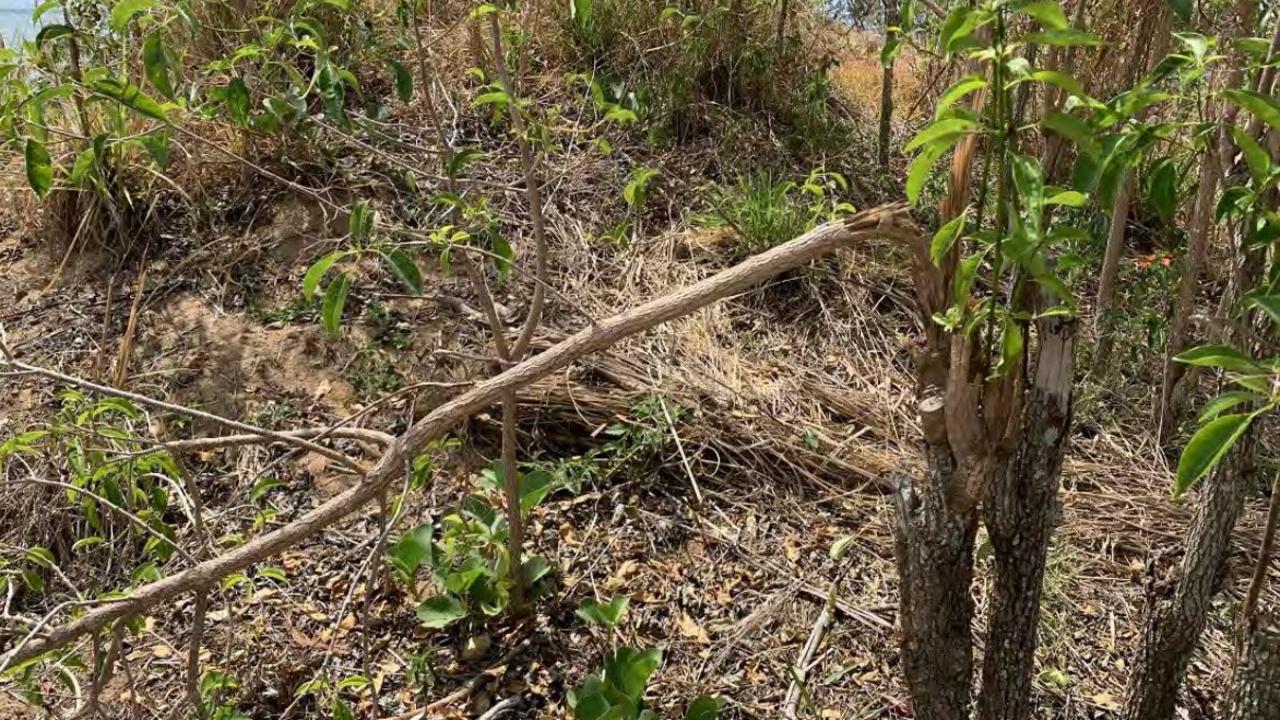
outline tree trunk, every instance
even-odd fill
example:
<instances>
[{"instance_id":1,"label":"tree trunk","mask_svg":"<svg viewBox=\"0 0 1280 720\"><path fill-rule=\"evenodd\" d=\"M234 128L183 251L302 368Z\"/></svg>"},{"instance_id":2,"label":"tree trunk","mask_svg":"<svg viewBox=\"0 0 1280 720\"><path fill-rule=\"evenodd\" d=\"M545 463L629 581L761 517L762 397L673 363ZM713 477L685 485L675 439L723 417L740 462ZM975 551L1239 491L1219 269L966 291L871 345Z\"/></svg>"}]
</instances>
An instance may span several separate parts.
<instances>
[{"instance_id":1,"label":"tree trunk","mask_svg":"<svg viewBox=\"0 0 1280 720\"><path fill-rule=\"evenodd\" d=\"M880 166L882 171L887 171L889 163L889 147L891 132L891 122L893 109L894 58L883 63L883 67L879 121L878 152ZM899 24L896 5L889 0L884 0L883 5L885 25L885 40L886 46L896 38L898 32L888 29Z\"/></svg>"},{"instance_id":2,"label":"tree trunk","mask_svg":"<svg viewBox=\"0 0 1280 720\"><path fill-rule=\"evenodd\" d=\"M1059 517L1058 492L1060 473L1069 438L1074 378L1075 321L1054 317L1040 323L1036 373L1023 410L1020 444L1006 471L997 476L986 501L984 517L994 550L994 575L983 664L983 679L978 705L978 720L1024 720L1029 717L1041 594L1050 537Z\"/></svg>"},{"instance_id":3,"label":"tree trunk","mask_svg":"<svg viewBox=\"0 0 1280 720\"><path fill-rule=\"evenodd\" d=\"M1117 193L1112 210L1107 243L1101 268L1094 310L1095 336L1097 341L1092 372L1098 376L1105 375L1113 346L1113 320L1110 316L1114 302L1120 261L1125 245L1125 233L1134 182L1133 177L1128 177Z\"/></svg>"},{"instance_id":4,"label":"tree trunk","mask_svg":"<svg viewBox=\"0 0 1280 720\"><path fill-rule=\"evenodd\" d=\"M977 526L977 511L958 508L948 500L946 488L957 485L955 464L948 451L929 452L929 476L925 484L918 488L908 477L901 478L895 498L897 506L894 549L900 580L901 657L915 716L918 720L962 720L968 716L972 691L973 657L971 628L974 608L971 592L974 542Z\"/></svg>"},{"instance_id":5,"label":"tree trunk","mask_svg":"<svg viewBox=\"0 0 1280 720\"><path fill-rule=\"evenodd\" d=\"M1209 121L1218 123L1217 143L1203 151L1197 186L1197 195L1176 305L1170 327L1163 365L1161 389L1153 412L1157 433L1157 441L1161 443L1175 430L1182 409L1179 400L1190 396L1189 392L1180 392L1180 383L1186 373L1187 366L1172 359L1190 347L1190 330L1200 275L1212 230L1217 187L1229 165L1235 146L1228 127L1233 124L1237 108L1228 102L1216 115L1213 107L1208 110ZM1235 37L1251 36L1257 0L1239 0L1236 6L1237 19ZM1237 49L1233 53L1228 74L1223 84L1223 88L1240 88L1243 81L1245 63L1242 53Z\"/></svg>"},{"instance_id":6,"label":"tree trunk","mask_svg":"<svg viewBox=\"0 0 1280 720\"><path fill-rule=\"evenodd\" d=\"M1280 720L1280 619L1272 615L1259 615L1246 636L1240 663L1228 699L1226 718L1230 720Z\"/></svg>"},{"instance_id":7,"label":"tree trunk","mask_svg":"<svg viewBox=\"0 0 1280 720\"><path fill-rule=\"evenodd\" d=\"M1134 186L1134 180L1131 173L1126 173L1126 180L1120 187L1113 204L1106 248L1100 274L1094 309L1094 327L1097 346L1094 357L1093 371L1096 376L1105 375L1114 343L1111 310L1114 305L1120 260L1124 252L1127 223ZM1167 6L1159 5L1156 15L1147 28L1154 31L1154 39L1148 55L1135 54L1128 71L1127 83L1130 87L1136 84L1144 67L1148 73L1162 60L1168 49L1173 16ZM1146 108L1136 117L1140 121L1145 120L1147 113Z\"/></svg>"},{"instance_id":8,"label":"tree trunk","mask_svg":"<svg viewBox=\"0 0 1280 720\"><path fill-rule=\"evenodd\" d=\"M1147 615L1139 649L1133 661L1123 716L1125 720L1168 720L1172 717L1189 660L1206 623L1207 614L1229 551L1230 536L1243 509L1252 466L1254 438L1252 428L1203 483L1203 494L1197 507L1184 556L1178 574L1172 581L1159 583L1149 593Z\"/></svg>"}]
</instances>

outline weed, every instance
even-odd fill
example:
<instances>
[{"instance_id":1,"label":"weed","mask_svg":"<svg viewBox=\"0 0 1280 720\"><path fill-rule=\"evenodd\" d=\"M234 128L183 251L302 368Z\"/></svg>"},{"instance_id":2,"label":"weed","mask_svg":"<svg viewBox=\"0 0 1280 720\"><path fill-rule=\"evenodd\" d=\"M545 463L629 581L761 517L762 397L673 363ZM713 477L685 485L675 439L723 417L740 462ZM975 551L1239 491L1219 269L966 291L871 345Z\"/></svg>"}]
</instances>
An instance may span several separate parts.
<instances>
[{"instance_id":1,"label":"weed","mask_svg":"<svg viewBox=\"0 0 1280 720\"><path fill-rule=\"evenodd\" d=\"M811 172L803 183L780 179L769 173L757 173L738 177L734 185L714 189L712 195L713 214L700 216L699 221L707 224L731 226L737 233L740 241L739 249L742 254L754 254L790 240L813 228L817 223L854 210L852 206L839 200L840 194L847 189L847 182L841 175L818 168Z\"/></svg>"},{"instance_id":2,"label":"weed","mask_svg":"<svg viewBox=\"0 0 1280 720\"><path fill-rule=\"evenodd\" d=\"M369 401L401 388L403 380L396 367L395 359L387 352L371 343L359 348L344 373L359 398Z\"/></svg>"},{"instance_id":3,"label":"weed","mask_svg":"<svg viewBox=\"0 0 1280 720\"><path fill-rule=\"evenodd\" d=\"M468 618L479 620L501 614L507 609L511 592L511 559L508 549L508 525L502 506L502 470L499 463L481 473L478 492L467 495L456 508L433 523L421 524L409 530L387 549L386 560L396 575L417 596L417 572L426 568L438 593L418 604L416 613L420 623L427 628L442 629ZM560 487L549 472L534 470L521 473L519 479L521 512L527 514L546 497ZM551 569L545 559L535 556L519 559L525 585L538 593L540 581L547 577Z\"/></svg>"}]
</instances>

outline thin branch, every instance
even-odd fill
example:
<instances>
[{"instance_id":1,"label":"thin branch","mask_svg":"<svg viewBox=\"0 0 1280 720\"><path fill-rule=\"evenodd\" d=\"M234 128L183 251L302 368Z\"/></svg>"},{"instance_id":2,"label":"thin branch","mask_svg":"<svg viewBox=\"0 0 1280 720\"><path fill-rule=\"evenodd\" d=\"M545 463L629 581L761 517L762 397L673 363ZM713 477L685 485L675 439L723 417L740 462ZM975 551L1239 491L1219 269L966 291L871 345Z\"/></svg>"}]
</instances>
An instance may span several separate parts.
<instances>
[{"instance_id":1,"label":"thin branch","mask_svg":"<svg viewBox=\"0 0 1280 720\"><path fill-rule=\"evenodd\" d=\"M493 49L495 70L509 100L513 129L518 146L525 177L525 187L535 243L535 272L539 282L535 287L528 316L522 331L512 351L512 359L519 360L526 354L539 324L545 299L547 270L547 247L542 210L541 180L535 158L530 147L525 123L516 92L505 63L498 17L498 13L489 13L490 32Z\"/></svg>"},{"instance_id":2,"label":"thin branch","mask_svg":"<svg viewBox=\"0 0 1280 720\"><path fill-rule=\"evenodd\" d=\"M261 428L199 410L155 399L139 394L92 382L54 370L28 364L6 356L6 362L9 367L43 376L101 394L126 399L139 404L158 408L179 414L208 421L232 429L275 440L306 449L336 461L356 472L363 474L364 468L346 455L289 433Z\"/></svg>"}]
</instances>

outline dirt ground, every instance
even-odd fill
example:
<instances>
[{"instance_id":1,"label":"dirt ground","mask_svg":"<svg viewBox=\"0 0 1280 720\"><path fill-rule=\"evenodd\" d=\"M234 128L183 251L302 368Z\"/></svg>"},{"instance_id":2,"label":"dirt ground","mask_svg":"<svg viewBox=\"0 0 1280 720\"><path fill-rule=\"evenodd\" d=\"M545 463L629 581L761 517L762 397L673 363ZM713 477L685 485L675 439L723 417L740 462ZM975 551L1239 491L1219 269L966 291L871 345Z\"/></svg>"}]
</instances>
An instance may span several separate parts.
<instances>
[{"instance_id":1,"label":"dirt ground","mask_svg":"<svg viewBox=\"0 0 1280 720\"><path fill-rule=\"evenodd\" d=\"M867 257L843 257L776 286L712 309L621 347L527 393L521 440L532 456L580 453L600 440L592 434L608 419L641 422L627 414L638 398L665 391L685 412L641 468L613 481L552 496L532 517L531 542L553 565L555 591L530 618L438 633L416 627L412 594L382 578L367 593L362 572L379 520L372 508L278 559L288 583L256 582L219 592L209 614L201 665L238 678L238 710L251 718L325 716L312 698L294 696L299 686L318 675L370 674L385 715L407 717L444 699L431 715L472 718L503 699L521 697L517 718L565 717L565 692L599 666L604 651L616 643L663 648L664 661L648 694L656 710L671 718L696 694L713 693L729 700L730 717L779 717L799 653L830 593L836 620L806 667L801 716L855 719L909 717L895 653L895 583L889 531L891 504L880 488L888 471L915 467L911 402L898 274L890 264L865 273ZM71 262L49 288L58 256L30 232L12 231L1 245L0 316L20 357L87 377L112 378L128 344L126 381L133 390L279 428L323 424L366 410L382 395L400 393L358 422L391 432L484 372L484 335L462 308L469 293L456 278L436 277L436 299L386 298L382 311L362 314L342 340L328 339L311 318L294 315L301 256L324 246L323 229L290 223L282 213L210 250L213 256L245 254L240 262L167 273L193 248L177 243L107 274L87 256ZM1037 688L1046 717L1106 717L1117 707L1146 587L1172 557L1154 558L1152 547L1177 545L1189 512L1167 498L1166 471L1140 428L1086 424L1075 443L1064 483L1062 525L1051 554ZM249 448L188 458L219 535L252 532L243 494L261 472L275 472L284 482L267 525L285 523L350 482L316 455L279 467L280 449ZM193 602L188 598L156 613L122 651L130 677L117 676L101 697L111 715L162 718L184 693L185 639ZM703 235L682 230L611 260L635 271L576 297L593 309L707 272ZM474 471L495 454L496 423L482 415L461 435L469 442L442 460L429 489L409 495L403 526L426 520L473 487ZM1192 715L1207 714L1224 677L1227 621L1247 555L1241 555L1192 674ZM47 420L57 407L54 383L22 378L5 380L2 432L7 436ZM581 598L629 594L630 616L615 633L585 627L573 612ZM3 503L9 512L29 512L50 497L7 484ZM171 426L169 418L152 418L157 437L215 430ZM841 305L814 310L809 301L844 283ZM815 449L825 462L779 462L795 447ZM44 507L49 534L67 530L62 507ZM1257 538L1256 507L1240 533L1246 547ZM372 299L388 285L372 271L363 278ZM368 689L348 696L362 716L370 713ZM19 543L28 523L5 528L5 543ZM562 307L550 323L572 329L570 312ZM837 562L829 550L840 539L849 551ZM892 253L870 248L878 263L892 263Z\"/></svg>"}]
</instances>

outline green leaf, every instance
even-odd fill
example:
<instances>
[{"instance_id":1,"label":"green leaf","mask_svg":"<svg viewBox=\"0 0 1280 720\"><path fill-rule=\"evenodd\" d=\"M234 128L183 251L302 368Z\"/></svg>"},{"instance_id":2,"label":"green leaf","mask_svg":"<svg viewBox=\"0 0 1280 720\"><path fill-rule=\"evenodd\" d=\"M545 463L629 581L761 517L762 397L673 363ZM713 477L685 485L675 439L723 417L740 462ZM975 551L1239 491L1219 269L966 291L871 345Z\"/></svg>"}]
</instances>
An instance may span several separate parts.
<instances>
[{"instance_id":1,"label":"green leaf","mask_svg":"<svg viewBox=\"0 0 1280 720\"><path fill-rule=\"evenodd\" d=\"M43 50L46 44L54 40L75 34L73 29L67 25L63 24L51 24L42 27L36 36L35 42L38 49Z\"/></svg>"},{"instance_id":2,"label":"green leaf","mask_svg":"<svg viewBox=\"0 0 1280 720\"><path fill-rule=\"evenodd\" d=\"M63 0L46 0L36 6L31 15L31 20L32 24L38 24L41 18L48 12L61 6Z\"/></svg>"},{"instance_id":3,"label":"green leaf","mask_svg":"<svg viewBox=\"0 0 1280 720\"><path fill-rule=\"evenodd\" d=\"M27 548L24 552L24 557L30 562L45 569L51 569L56 566L56 558L50 550L42 546L37 545Z\"/></svg>"},{"instance_id":4,"label":"green leaf","mask_svg":"<svg viewBox=\"0 0 1280 720\"><path fill-rule=\"evenodd\" d=\"M1275 100L1251 91L1229 89L1223 91L1224 96L1243 109L1249 112L1275 130L1280 131L1280 106Z\"/></svg>"},{"instance_id":5,"label":"green leaf","mask_svg":"<svg viewBox=\"0 0 1280 720\"><path fill-rule=\"evenodd\" d=\"M446 169L449 176L456 178L464 171L467 166L476 160L484 156L483 152L475 148L464 148L453 154L449 161Z\"/></svg>"},{"instance_id":6,"label":"green leaf","mask_svg":"<svg viewBox=\"0 0 1280 720\"><path fill-rule=\"evenodd\" d=\"M255 573L255 577L272 580L284 584L288 584L287 576L284 570L278 567L272 566L268 566L258 569Z\"/></svg>"},{"instance_id":7,"label":"green leaf","mask_svg":"<svg viewBox=\"0 0 1280 720\"><path fill-rule=\"evenodd\" d=\"M902 151L910 152L918 148L947 138L954 135L959 136L974 132L980 127L978 123L966 118L945 118L933 122L918 133L906 146Z\"/></svg>"},{"instance_id":8,"label":"green leaf","mask_svg":"<svg viewBox=\"0 0 1280 720\"><path fill-rule=\"evenodd\" d=\"M1206 474L1214 468L1241 437L1257 413L1222 415L1201 426L1188 442L1181 455L1177 468L1174 492L1175 497L1181 496Z\"/></svg>"},{"instance_id":9,"label":"green leaf","mask_svg":"<svg viewBox=\"0 0 1280 720\"><path fill-rule=\"evenodd\" d=\"M943 225L933 236L930 247L930 254L933 264L940 267L943 259L951 250L957 240L963 233L966 220L966 213L961 213L955 218Z\"/></svg>"},{"instance_id":10,"label":"green leaf","mask_svg":"<svg viewBox=\"0 0 1280 720\"><path fill-rule=\"evenodd\" d=\"M831 546L829 550L829 556L832 561L838 561L842 559L854 545L858 537L851 535L846 535L836 540Z\"/></svg>"},{"instance_id":11,"label":"green leaf","mask_svg":"<svg viewBox=\"0 0 1280 720\"><path fill-rule=\"evenodd\" d=\"M661 663L661 649L653 648L645 650L624 647L618 649L605 660L605 682L622 693L624 697L637 704L641 700L650 677Z\"/></svg>"},{"instance_id":12,"label":"green leaf","mask_svg":"<svg viewBox=\"0 0 1280 720\"><path fill-rule=\"evenodd\" d=\"M1097 35L1084 31L1072 29L1048 29L1043 31L1026 35L1021 39L1025 42L1037 43L1045 45L1064 46L1098 47L1103 45L1104 41Z\"/></svg>"},{"instance_id":13,"label":"green leaf","mask_svg":"<svg viewBox=\"0 0 1280 720\"><path fill-rule=\"evenodd\" d=\"M272 490L277 488L284 487L284 483L277 478L270 476L265 476L255 482L248 495L248 499L250 503L256 503Z\"/></svg>"},{"instance_id":14,"label":"green leaf","mask_svg":"<svg viewBox=\"0 0 1280 720\"><path fill-rule=\"evenodd\" d=\"M429 522L419 525L407 532L395 543L388 548L387 553L388 560L405 578L412 579L424 562L428 562L432 554L433 528Z\"/></svg>"},{"instance_id":15,"label":"green leaf","mask_svg":"<svg viewBox=\"0 0 1280 720\"><path fill-rule=\"evenodd\" d=\"M249 90L242 77L236 77L229 82L225 89L224 101L231 119L238 125L242 127L248 126L250 118L250 108L251 102Z\"/></svg>"},{"instance_id":16,"label":"green leaf","mask_svg":"<svg viewBox=\"0 0 1280 720\"><path fill-rule=\"evenodd\" d=\"M1280 295L1255 295L1247 299L1247 305L1261 310L1267 314L1273 323L1280 325Z\"/></svg>"},{"instance_id":17,"label":"green leaf","mask_svg":"<svg viewBox=\"0 0 1280 720\"><path fill-rule=\"evenodd\" d=\"M1257 393L1248 391L1229 391L1221 394L1205 405L1199 416L1199 423L1205 423L1211 421L1226 411L1244 403L1266 399Z\"/></svg>"},{"instance_id":18,"label":"green leaf","mask_svg":"<svg viewBox=\"0 0 1280 720\"><path fill-rule=\"evenodd\" d=\"M45 146L34 138L28 138L25 145L24 154L26 173L29 184L37 195L41 198L45 197L52 187L53 173L51 158Z\"/></svg>"},{"instance_id":19,"label":"green leaf","mask_svg":"<svg viewBox=\"0 0 1280 720\"><path fill-rule=\"evenodd\" d=\"M697 698L691 703L684 717L684 720L718 720L724 702L719 697L707 696L704 695Z\"/></svg>"},{"instance_id":20,"label":"green leaf","mask_svg":"<svg viewBox=\"0 0 1280 720\"><path fill-rule=\"evenodd\" d=\"M145 116L164 122L169 122L163 107L157 101L146 94L136 85L121 82L113 78L105 78L93 83L92 88L95 92L111 99Z\"/></svg>"},{"instance_id":21,"label":"green leaf","mask_svg":"<svg viewBox=\"0 0 1280 720\"><path fill-rule=\"evenodd\" d=\"M495 267L500 276L505 277L509 274L513 265L515 257L514 249L504 237L500 235L494 235L490 241L491 246L494 257L493 259Z\"/></svg>"},{"instance_id":22,"label":"green leaf","mask_svg":"<svg viewBox=\"0 0 1280 720\"><path fill-rule=\"evenodd\" d=\"M101 537L96 535L92 535L78 540L72 545L72 551L78 551L82 549L95 547L104 544L105 540Z\"/></svg>"},{"instance_id":23,"label":"green leaf","mask_svg":"<svg viewBox=\"0 0 1280 720\"><path fill-rule=\"evenodd\" d=\"M342 698L334 698L331 703L330 710L332 716L332 720L355 720L355 716L349 705Z\"/></svg>"},{"instance_id":24,"label":"green leaf","mask_svg":"<svg viewBox=\"0 0 1280 720\"><path fill-rule=\"evenodd\" d=\"M420 623L425 627L435 629L442 629L467 616L466 608L454 597L447 595L440 595L424 601L417 606L416 615Z\"/></svg>"},{"instance_id":25,"label":"green leaf","mask_svg":"<svg viewBox=\"0 0 1280 720\"><path fill-rule=\"evenodd\" d=\"M381 253L395 275L411 292L420 295L424 293L424 281L420 270L411 257L403 250L399 248L393 248L389 252Z\"/></svg>"},{"instance_id":26,"label":"green leaf","mask_svg":"<svg viewBox=\"0 0 1280 720\"><path fill-rule=\"evenodd\" d=\"M123 34L131 20L137 15L155 6L157 0L119 0L112 9L109 18L110 27L117 33Z\"/></svg>"},{"instance_id":27,"label":"green leaf","mask_svg":"<svg viewBox=\"0 0 1280 720\"><path fill-rule=\"evenodd\" d=\"M1017 8L1022 12L1035 18L1043 27L1053 30L1065 30L1070 27L1069 22L1064 12L1056 0L1042 0Z\"/></svg>"},{"instance_id":28,"label":"green leaf","mask_svg":"<svg viewBox=\"0 0 1280 720\"><path fill-rule=\"evenodd\" d=\"M538 470L528 473L522 474L519 480L519 492L520 504L522 512L527 513L539 504L548 495L561 486L553 473L542 470Z\"/></svg>"},{"instance_id":29,"label":"green leaf","mask_svg":"<svg viewBox=\"0 0 1280 720\"><path fill-rule=\"evenodd\" d=\"M166 98L173 99L174 93L169 76L169 66L162 38L159 31L154 31L147 36L144 42L142 50L145 74L153 86Z\"/></svg>"},{"instance_id":30,"label":"green leaf","mask_svg":"<svg viewBox=\"0 0 1280 720\"><path fill-rule=\"evenodd\" d=\"M943 53L948 55L966 44L974 32L979 26L986 23L991 17L988 11L972 7L967 4L958 4L948 15L944 22L939 34L938 47Z\"/></svg>"},{"instance_id":31,"label":"green leaf","mask_svg":"<svg viewBox=\"0 0 1280 720\"><path fill-rule=\"evenodd\" d=\"M954 297L956 305L962 308L966 306L971 290L984 257L984 253L976 253L961 260L957 268L954 281Z\"/></svg>"},{"instance_id":32,"label":"green leaf","mask_svg":"<svg viewBox=\"0 0 1280 720\"><path fill-rule=\"evenodd\" d=\"M1069 114L1062 112L1053 112L1040 123L1043 128L1058 134L1072 141L1085 155L1097 159L1101 153L1100 145L1094 136L1093 131L1085 122Z\"/></svg>"},{"instance_id":33,"label":"green leaf","mask_svg":"<svg viewBox=\"0 0 1280 720\"><path fill-rule=\"evenodd\" d=\"M352 242L358 246L362 245L371 237L374 221L372 210L365 201L358 201L353 204L349 214L348 226Z\"/></svg>"},{"instance_id":34,"label":"green leaf","mask_svg":"<svg viewBox=\"0 0 1280 720\"><path fill-rule=\"evenodd\" d=\"M1045 205L1057 205L1076 208L1083 207L1087 201L1087 195L1074 190L1065 190L1054 194L1045 200Z\"/></svg>"},{"instance_id":35,"label":"green leaf","mask_svg":"<svg viewBox=\"0 0 1280 720\"><path fill-rule=\"evenodd\" d=\"M398 97L402 103L407 103L411 100L414 90L412 77L404 65L393 59L389 59L387 62L393 74Z\"/></svg>"},{"instance_id":36,"label":"green leaf","mask_svg":"<svg viewBox=\"0 0 1280 720\"><path fill-rule=\"evenodd\" d=\"M1215 207L1214 216L1215 222L1221 223L1225 218L1235 215L1247 215L1257 200L1257 195L1252 189L1242 186L1234 186L1225 189Z\"/></svg>"},{"instance_id":37,"label":"green leaf","mask_svg":"<svg viewBox=\"0 0 1280 720\"><path fill-rule=\"evenodd\" d=\"M986 87L989 83L978 75L969 75L958 80L946 89L940 96L935 109L935 117L940 118L945 112L962 98L970 93Z\"/></svg>"},{"instance_id":38,"label":"green leaf","mask_svg":"<svg viewBox=\"0 0 1280 720\"><path fill-rule=\"evenodd\" d=\"M334 250L324 256L311 265L304 277L302 285L302 291L305 299L310 300L314 295L322 279L335 262L347 255L349 251L339 250Z\"/></svg>"},{"instance_id":39,"label":"green leaf","mask_svg":"<svg viewBox=\"0 0 1280 720\"><path fill-rule=\"evenodd\" d=\"M1250 175L1258 186L1263 185L1271 173L1273 165L1268 152L1245 129L1232 125L1230 129L1236 144L1243 153Z\"/></svg>"},{"instance_id":40,"label":"green leaf","mask_svg":"<svg viewBox=\"0 0 1280 720\"><path fill-rule=\"evenodd\" d=\"M619 594L613 596L608 603L601 603L592 598L584 599L576 611L577 615L588 623L610 627L616 626L629 605L630 598L626 595Z\"/></svg>"},{"instance_id":41,"label":"green leaf","mask_svg":"<svg viewBox=\"0 0 1280 720\"><path fill-rule=\"evenodd\" d=\"M1176 165L1171 158L1165 158L1156 164L1151 174L1149 186L1149 198L1153 207L1161 218L1167 221L1172 219L1176 212L1178 204L1178 177Z\"/></svg>"},{"instance_id":42,"label":"green leaf","mask_svg":"<svg viewBox=\"0 0 1280 720\"><path fill-rule=\"evenodd\" d=\"M1004 375L1011 369L1021 362L1024 343L1024 336L1020 325L1006 314L1004 319L1001 349L1001 355L993 374L997 377Z\"/></svg>"},{"instance_id":43,"label":"green leaf","mask_svg":"<svg viewBox=\"0 0 1280 720\"><path fill-rule=\"evenodd\" d=\"M608 122L613 122L622 125L630 124L638 121L638 117L634 111L615 105L608 110L603 119Z\"/></svg>"},{"instance_id":44,"label":"green leaf","mask_svg":"<svg viewBox=\"0 0 1280 720\"><path fill-rule=\"evenodd\" d=\"M349 290L351 279L348 274L342 273L330 284L326 290L322 308L322 322L325 329L332 335L340 334L343 309Z\"/></svg>"},{"instance_id":45,"label":"green leaf","mask_svg":"<svg viewBox=\"0 0 1280 720\"><path fill-rule=\"evenodd\" d=\"M509 99L505 91L500 89L495 91L484 93L476 97L472 103L472 107L480 107L486 105L495 105L505 109L509 102Z\"/></svg>"},{"instance_id":46,"label":"green leaf","mask_svg":"<svg viewBox=\"0 0 1280 720\"><path fill-rule=\"evenodd\" d=\"M1210 367L1217 367L1232 371L1248 373L1258 371L1260 366L1248 355L1236 348L1224 345L1202 345L1186 351L1176 356L1173 360L1195 366Z\"/></svg>"},{"instance_id":47,"label":"green leaf","mask_svg":"<svg viewBox=\"0 0 1280 720\"><path fill-rule=\"evenodd\" d=\"M1031 73L1022 80L1042 82L1059 88L1070 94L1084 99L1089 97L1080 82L1073 76L1064 72L1049 70L1039 70Z\"/></svg>"},{"instance_id":48,"label":"green leaf","mask_svg":"<svg viewBox=\"0 0 1280 720\"><path fill-rule=\"evenodd\" d=\"M925 147L914 159L909 166L905 189L905 193L910 204L916 205L919 199L920 194L930 175L933 167L939 158L949 148L936 144ZM956 135L952 142L959 139L960 135Z\"/></svg>"}]
</instances>

